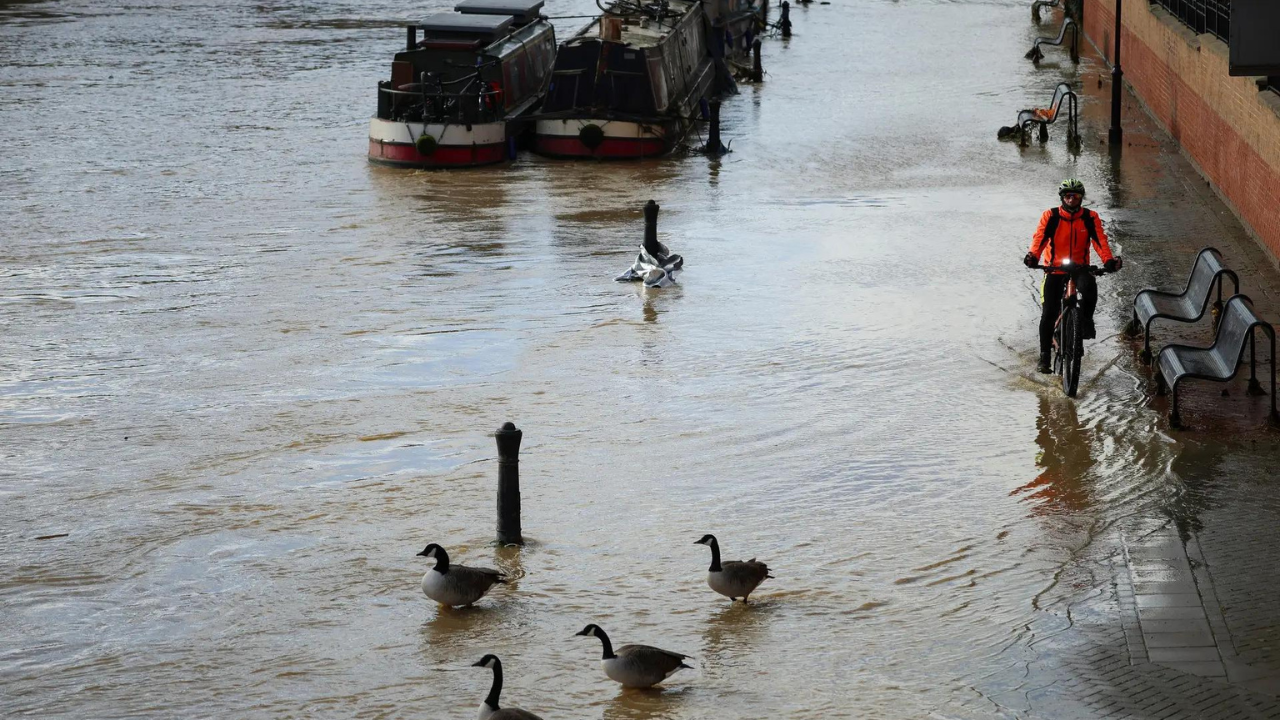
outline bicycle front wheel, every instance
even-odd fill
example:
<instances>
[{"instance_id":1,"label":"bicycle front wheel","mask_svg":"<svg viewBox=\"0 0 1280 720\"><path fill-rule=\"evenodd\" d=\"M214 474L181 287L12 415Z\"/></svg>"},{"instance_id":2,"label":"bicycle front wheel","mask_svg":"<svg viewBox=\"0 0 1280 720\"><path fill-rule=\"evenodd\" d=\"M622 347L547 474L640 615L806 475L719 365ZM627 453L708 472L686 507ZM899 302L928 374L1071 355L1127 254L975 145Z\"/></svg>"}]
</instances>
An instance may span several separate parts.
<instances>
[{"instance_id":1,"label":"bicycle front wheel","mask_svg":"<svg viewBox=\"0 0 1280 720\"><path fill-rule=\"evenodd\" d=\"M1079 316L1079 308L1072 307L1065 310L1062 321L1062 343L1060 349L1062 356L1062 384L1065 394L1069 397L1075 397L1077 392L1079 379L1082 350L1082 339L1080 335Z\"/></svg>"}]
</instances>

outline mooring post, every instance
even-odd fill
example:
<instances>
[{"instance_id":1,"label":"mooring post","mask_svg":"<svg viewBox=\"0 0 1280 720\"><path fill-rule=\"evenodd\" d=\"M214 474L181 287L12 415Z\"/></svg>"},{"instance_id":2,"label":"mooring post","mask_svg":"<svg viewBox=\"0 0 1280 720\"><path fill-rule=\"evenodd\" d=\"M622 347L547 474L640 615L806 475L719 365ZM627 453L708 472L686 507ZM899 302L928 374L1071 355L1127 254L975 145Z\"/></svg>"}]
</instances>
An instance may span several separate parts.
<instances>
[{"instance_id":1,"label":"mooring post","mask_svg":"<svg viewBox=\"0 0 1280 720\"><path fill-rule=\"evenodd\" d=\"M494 435L497 443L499 462L497 506L497 540L499 544L524 544L521 525L521 504L519 484L518 457L523 432L507 421Z\"/></svg>"},{"instance_id":2,"label":"mooring post","mask_svg":"<svg viewBox=\"0 0 1280 720\"><path fill-rule=\"evenodd\" d=\"M708 138L705 150L708 154L718 155L722 153L723 147L721 142L720 127L720 111L721 103L719 99L712 99L709 103L709 125ZM648 231L648 211L646 205L646 234ZM656 210L655 212L655 225L656 223ZM656 226L655 228L655 240L656 238Z\"/></svg>"},{"instance_id":3,"label":"mooring post","mask_svg":"<svg viewBox=\"0 0 1280 720\"><path fill-rule=\"evenodd\" d=\"M761 56L761 41L757 37L752 44L753 63L751 77L752 81L757 82L761 82L763 78L763 74Z\"/></svg>"},{"instance_id":4,"label":"mooring post","mask_svg":"<svg viewBox=\"0 0 1280 720\"><path fill-rule=\"evenodd\" d=\"M644 243L646 247L655 247L657 242L657 218L661 207L651 198L644 207L644 219L645 223L644 234Z\"/></svg>"},{"instance_id":5,"label":"mooring post","mask_svg":"<svg viewBox=\"0 0 1280 720\"><path fill-rule=\"evenodd\" d=\"M417 40L417 25L407 25L406 42L406 50L411 51L416 50Z\"/></svg>"},{"instance_id":6,"label":"mooring post","mask_svg":"<svg viewBox=\"0 0 1280 720\"><path fill-rule=\"evenodd\" d=\"M783 38L787 38L791 37L791 32L792 26L789 17L790 3L786 0L781 3L781 9L780 26Z\"/></svg>"}]
</instances>

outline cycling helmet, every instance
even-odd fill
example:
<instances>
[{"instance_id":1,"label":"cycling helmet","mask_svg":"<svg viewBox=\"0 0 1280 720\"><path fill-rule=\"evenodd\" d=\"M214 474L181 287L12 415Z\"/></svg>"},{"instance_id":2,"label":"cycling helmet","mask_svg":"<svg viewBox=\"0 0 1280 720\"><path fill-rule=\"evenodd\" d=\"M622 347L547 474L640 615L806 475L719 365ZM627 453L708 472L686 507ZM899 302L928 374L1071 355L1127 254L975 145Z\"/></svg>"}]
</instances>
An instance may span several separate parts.
<instances>
[{"instance_id":1,"label":"cycling helmet","mask_svg":"<svg viewBox=\"0 0 1280 720\"><path fill-rule=\"evenodd\" d=\"M1067 193L1079 193L1082 197L1085 193L1085 187L1082 182L1074 178L1070 178L1061 182L1059 186L1058 193L1060 197Z\"/></svg>"}]
</instances>

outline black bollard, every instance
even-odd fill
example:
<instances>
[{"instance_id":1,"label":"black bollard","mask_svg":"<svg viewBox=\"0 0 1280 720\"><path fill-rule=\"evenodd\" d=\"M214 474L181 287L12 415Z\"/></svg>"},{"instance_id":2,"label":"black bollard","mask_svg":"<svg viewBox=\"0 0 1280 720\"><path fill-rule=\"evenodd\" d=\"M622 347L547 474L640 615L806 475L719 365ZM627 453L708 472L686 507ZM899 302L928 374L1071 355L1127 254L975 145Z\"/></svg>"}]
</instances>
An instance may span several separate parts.
<instances>
[{"instance_id":1,"label":"black bollard","mask_svg":"<svg viewBox=\"0 0 1280 720\"><path fill-rule=\"evenodd\" d=\"M417 26L413 25L407 25L406 42L406 51L412 51L416 49L417 41Z\"/></svg>"},{"instance_id":2,"label":"black bollard","mask_svg":"<svg viewBox=\"0 0 1280 720\"><path fill-rule=\"evenodd\" d=\"M753 41L752 46L753 64L751 74L751 80L754 82L761 82L763 78L763 74L761 56L761 40L758 38Z\"/></svg>"},{"instance_id":3,"label":"black bollard","mask_svg":"<svg viewBox=\"0 0 1280 720\"><path fill-rule=\"evenodd\" d=\"M786 0L784 0L781 6L780 26L783 38L787 38L791 37L791 32L792 26L789 17L790 3Z\"/></svg>"},{"instance_id":4,"label":"black bollard","mask_svg":"<svg viewBox=\"0 0 1280 720\"><path fill-rule=\"evenodd\" d=\"M657 241L657 219L660 207L655 201L650 199L644 207L644 219L645 223L644 234L644 246L647 248L656 247Z\"/></svg>"},{"instance_id":5,"label":"black bollard","mask_svg":"<svg viewBox=\"0 0 1280 720\"><path fill-rule=\"evenodd\" d=\"M499 544L525 544L522 535L520 512L521 508L518 463L519 450L523 432L516 428L512 422L506 422L495 434L499 457L499 464L497 506L498 515L497 530L497 540Z\"/></svg>"},{"instance_id":6,"label":"black bollard","mask_svg":"<svg viewBox=\"0 0 1280 720\"><path fill-rule=\"evenodd\" d=\"M721 102L717 99L712 99L709 104L709 127L707 144L704 149L706 153L713 155L720 155L723 151L720 133L720 112ZM647 209L646 211L646 228L647 226ZM656 226L655 228L655 239L656 237Z\"/></svg>"}]
</instances>

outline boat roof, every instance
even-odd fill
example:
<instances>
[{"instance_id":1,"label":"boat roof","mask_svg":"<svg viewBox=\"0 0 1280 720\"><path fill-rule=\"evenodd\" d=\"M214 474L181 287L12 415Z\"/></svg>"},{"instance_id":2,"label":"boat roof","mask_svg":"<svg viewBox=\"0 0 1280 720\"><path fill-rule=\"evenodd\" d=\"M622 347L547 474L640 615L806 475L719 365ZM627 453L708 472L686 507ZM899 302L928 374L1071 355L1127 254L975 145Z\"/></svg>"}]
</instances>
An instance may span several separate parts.
<instances>
[{"instance_id":1,"label":"boat roof","mask_svg":"<svg viewBox=\"0 0 1280 720\"><path fill-rule=\"evenodd\" d=\"M635 47L656 46L662 41L687 13L699 4L699 0L668 0L668 10L678 14L679 18L669 18L660 23L638 13L630 13L620 10L616 4L610 6L610 13L602 17L619 17L623 19L620 38L621 43ZM600 27L599 19L588 24L577 36L581 38L599 37Z\"/></svg>"},{"instance_id":2,"label":"boat roof","mask_svg":"<svg viewBox=\"0 0 1280 720\"><path fill-rule=\"evenodd\" d=\"M506 33L516 19L508 15L447 13L437 13L428 17L418 26L430 35L459 34L488 37Z\"/></svg>"},{"instance_id":3,"label":"boat roof","mask_svg":"<svg viewBox=\"0 0 1280 720\"><path fill-rule=\"evenodd\" d=\"M464 0L453 7L457 12L466 14L514 16L518 18L536 18L544 4L544 0Z\"/></svg>"}]
</instances>

